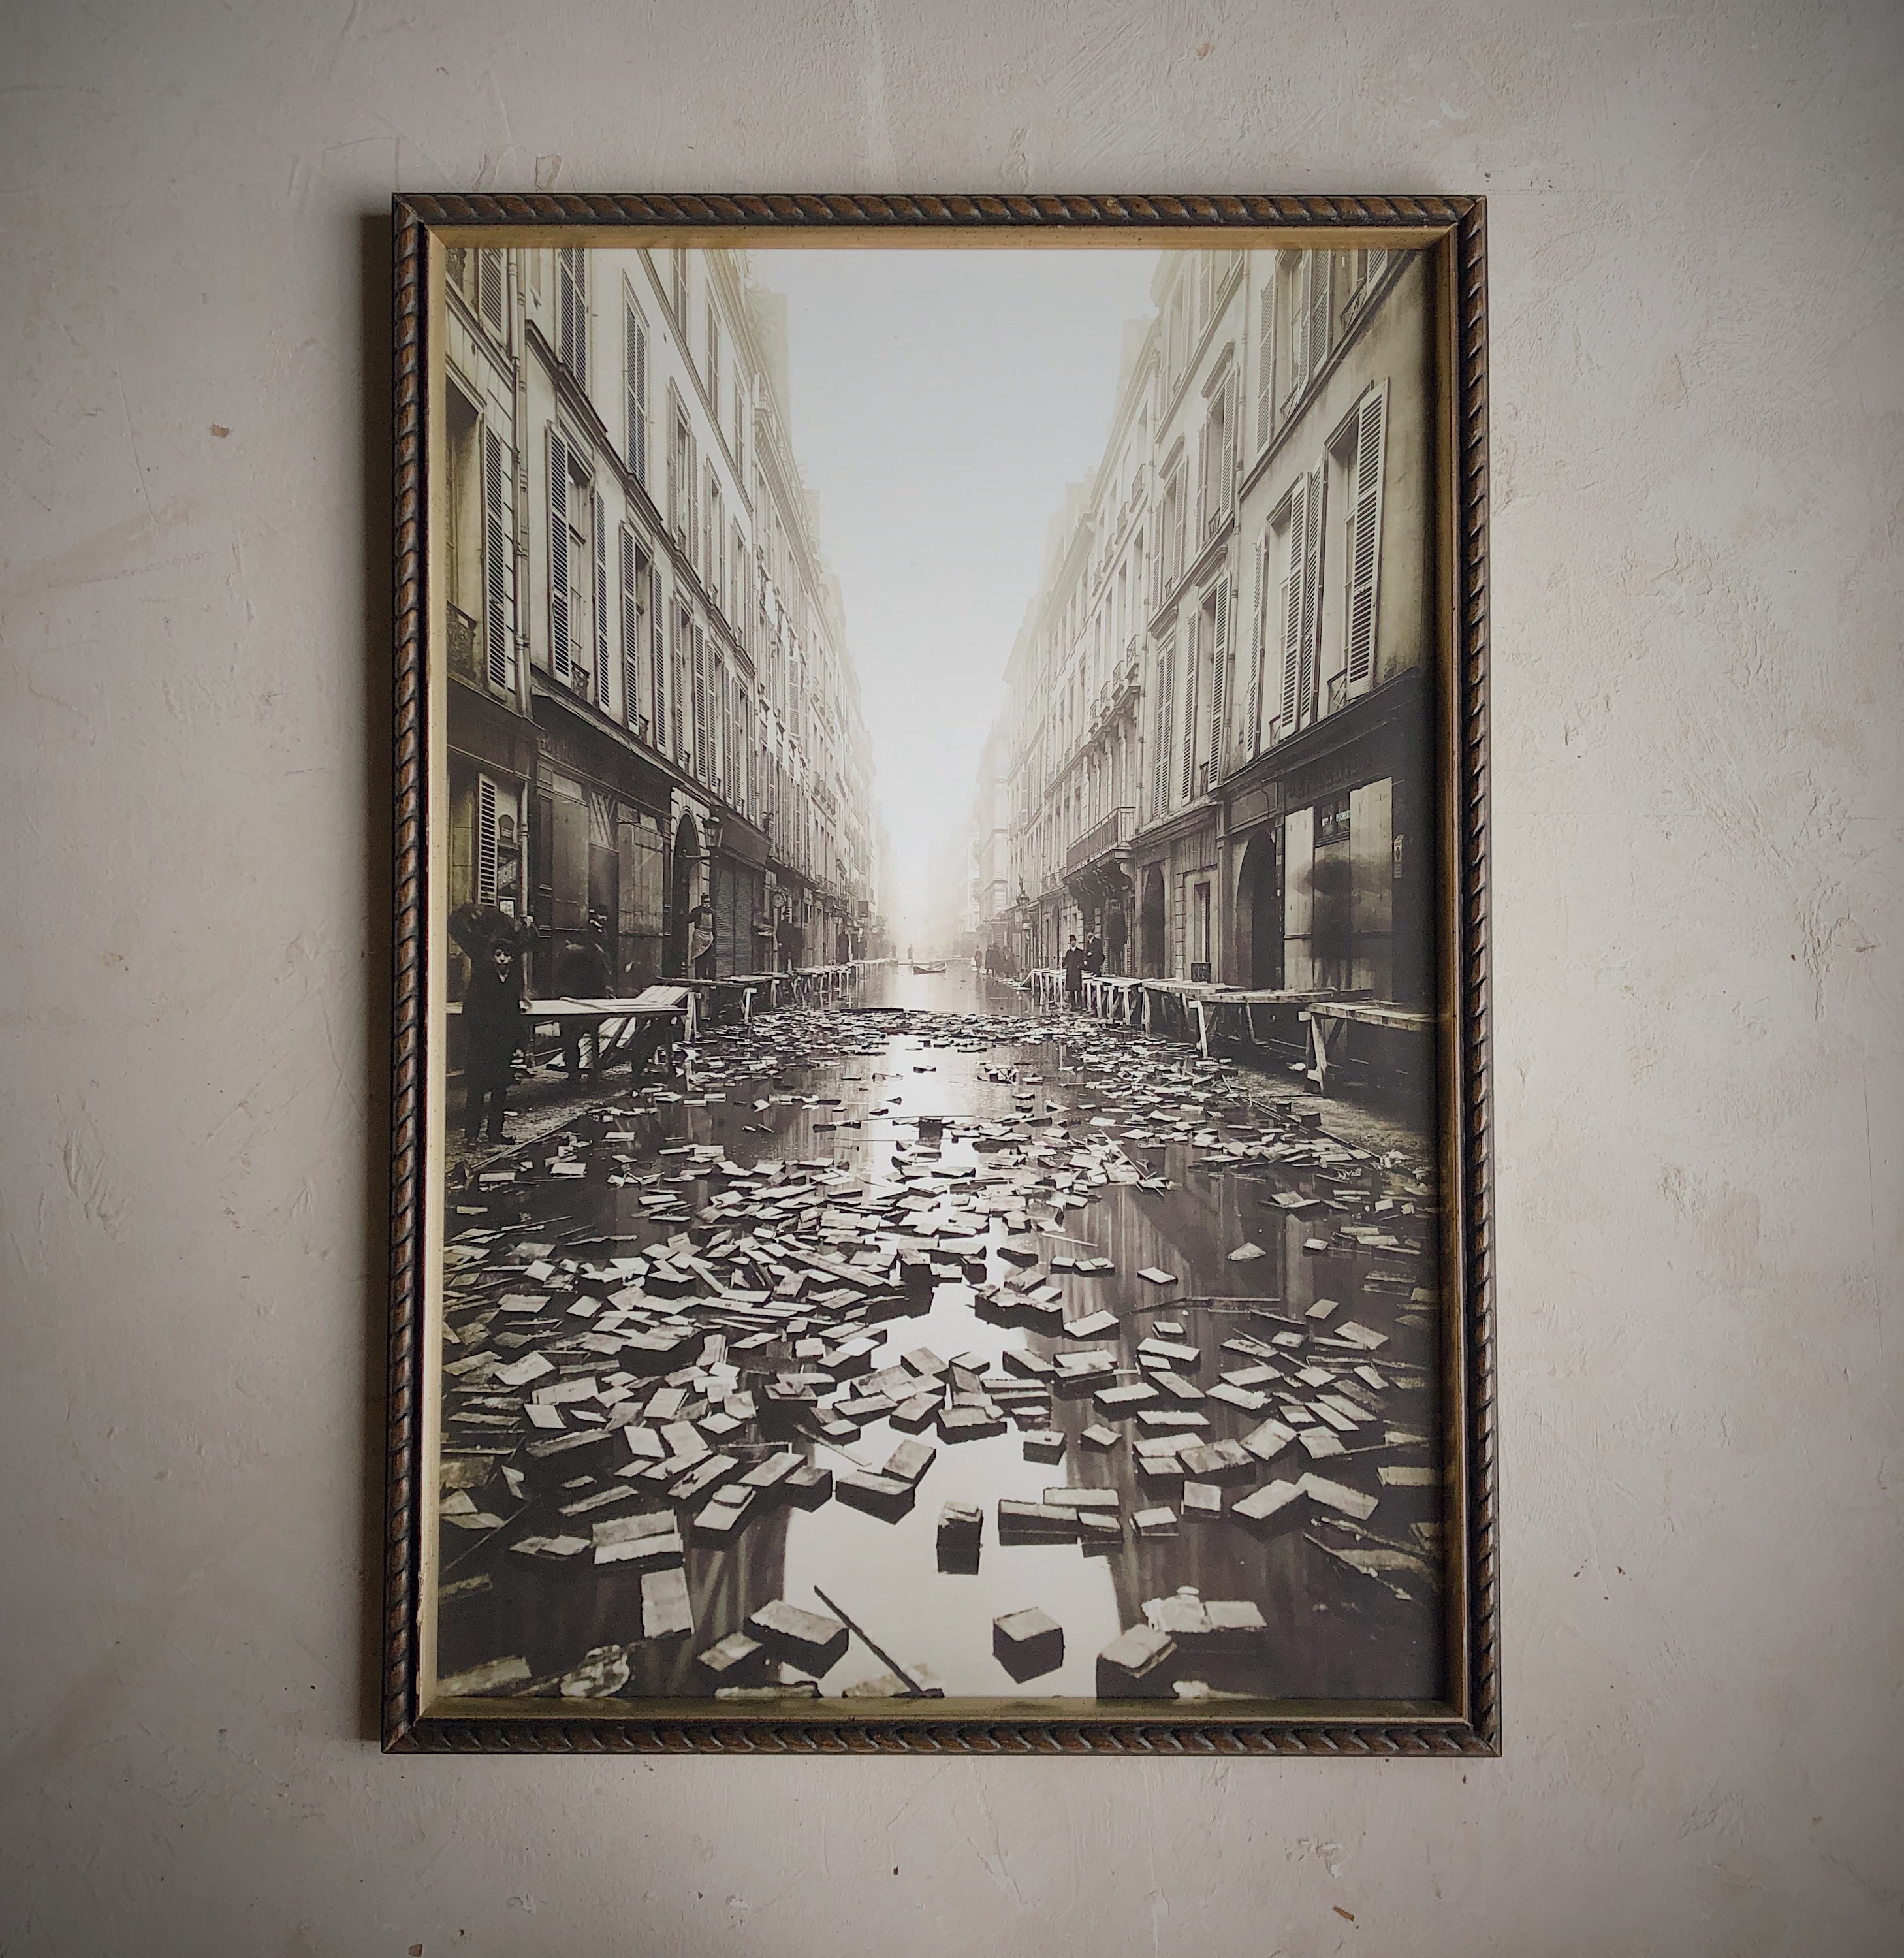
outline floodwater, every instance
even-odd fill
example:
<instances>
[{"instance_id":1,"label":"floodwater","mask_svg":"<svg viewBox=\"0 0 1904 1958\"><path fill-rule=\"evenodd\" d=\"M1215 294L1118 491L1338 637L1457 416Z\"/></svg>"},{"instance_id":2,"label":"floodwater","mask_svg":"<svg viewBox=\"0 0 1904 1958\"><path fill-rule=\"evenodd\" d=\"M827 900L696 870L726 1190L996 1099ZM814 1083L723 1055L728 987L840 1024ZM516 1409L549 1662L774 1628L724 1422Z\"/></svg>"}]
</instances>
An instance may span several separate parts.
<instances>
[{"instance_id":1,"label":"floodwater","mask_svg":"<svg viewBox=\"0 0 1904 1958\"><path fill-rule=\"evenodd\" d=\"M1137 1380L1139 1342L1161 1335L1200 1356L1175 1368L1206 1392L1253 1359L1223 1346L1236 1336L1275 1343L1292 1366L1322 1364L1320 1381L1284 1377L1257 1409L1203 1399L1204 1440L1244 1437L1272 1416L1291 1420L1351 1361L1365 1362L1359 1422L1330 1415L1343 1448L1312 1461L1301 1447L1227 1484L1222 1517L1198 1520L1136 1473L1138 1421L1110 1419L1085 1392L1052 1394L1048 1424L1065 1437L1062 1462L1028 1461L1020 1430L948 1445L930 1427L916 1438L938 1451L909 1513L892 1522L833 1500L814 1510L768 1508L730 1545L687 1545L691 1636L643 1640L640 1578L631 1565L555 1564L509 1551L523 1535L558 1529L564 1496L588 1483L574 1456L554 1472L521 1455L520 1502L492 1485L477 1501L503 1526L478 1535L446 1522L441 1531L438 1674L519 1655L534 1681L551 1682L597 1647L624 1646L631 1672L621 1697L706 1698L711 1682L695 1659L773 1598L849 1619L859 1633L819 1682L827 1697L906 1666L928 1668L954 1697L1094 1697L1097 1654L1179 1588L1257 1605L1267 1627L1254 1650L1180 1654L1171 1678L1268 1698L1434 1699L1444 1697L1438 1491L1425 1473L1438 1430L1434 1315L1402 1287L1369 1287L1370 1256L1331 1234L1389 1192L1385 1216L1428 1247L1421 1283L1432 1290L1434 1234L1415 1162L1358 1165L1368 1189L1343 1202L1342 1174L1272 1162L1211 1165L1212 1145L1288 1133L1239 1098L1236 1076L1179 1048L1061 1015L1033 1026L1023 996L961 968L935 975L878 970L852 1004L935 1016L912 1022L882 1012L764 1015L754 1031L708 1037L682 1099L651 1103L622 1082L602 1089L623 1151L651 1165L663 1148L716 1145L733 1164L833 1162L862 1177L977 1175L1007 1211L1028 1149L1119 1145L1121 1161L1168 1187L1112 1180L1039 1228L1040 1258L1108 1256L1112 1273L1042 1272L1061 1292L1066 1320L1109 1311L1118 1326L1082 1343L1113 1350L1124 1380ZM500 1231L488 1254L508 1256L511 1241L638 1253L680 1227L653 1221L642 1183L526 1169L516 1182L453 1213L450 1230ZM998 1379L1011 1351L1052 1355L1080 1342L1000 1320L968 1280L941 1280L909 1315L875 1324L877 1370L923 1347L944 1361L972 1355ZM1115 1548L999 1541L997 1504L1063 1486L1115 1490L1124 1528ZM993 1655L993 1621L1035 1606L1064 1628L1062 1664L1020 1683ZM1251 1489L1311 1471L1375 1502L1359 1519L1308 1500L1254 1527L1228 1513ZM781 1443L826 1468L878 1469L908 1434L878 1419L843 1447L813 1437ZM942 1569L936 1542L940 1510L952 1501L978 1505L985 1519L976 1567ZM792 1364L783 1347L726 1355L751 1389ZM1021 1278L996 1248L1008 1235L1001 1213L989 1221L987 1284ZM1026 1124L1005 1152L974 1148L973 1124ZM1139 1538L1132 1517L1160 1505L1178 1512L1173 1535ZM1357 1353L1334 1332L1346 1323L1380 1335L1380 1350ZM922 1116L948 1123L936 1154L920 1142ZM1271 1202L1276 1193L1341 1206L1296 1212ZM1118 1438L1100 1448L1083 1431L1107 1420ZM568 1130L586 1155L590 1122ZM691 1209L719 1182L690 1186ZM1264 1255L1232 1263L1246 1242Z\"/></svg>"}]
</instances>

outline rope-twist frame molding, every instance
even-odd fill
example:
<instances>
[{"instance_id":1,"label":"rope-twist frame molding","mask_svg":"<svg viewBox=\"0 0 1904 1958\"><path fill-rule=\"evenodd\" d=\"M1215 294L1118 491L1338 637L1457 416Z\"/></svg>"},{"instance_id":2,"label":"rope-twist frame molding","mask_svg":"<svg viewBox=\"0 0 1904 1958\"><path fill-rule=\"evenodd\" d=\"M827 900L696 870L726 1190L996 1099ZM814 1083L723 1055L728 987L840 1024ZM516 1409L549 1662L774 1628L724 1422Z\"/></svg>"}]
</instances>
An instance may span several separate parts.
<instances>
[{"instance_id":1,"label":"rope-twist frame molding","mask_svg":"<svg viewBox=\"0 0 1904 1958\"><path fill-rule=\"evenodd\" d=\"M1478 198L1445 195L625 194L404 194L394 201L395 604L392 1170L382 1681L383 1744L403 1752L622 1754L1294 1756L1365 1758L1491 1757L1500 1746L1494 1313L1492 1282L1488 905L1488 364L1485 204ZM1437 228L1453 234L1456 321L1456 708L1460 736L1449 761L1458 817L1460 1168L1464 1206L1463 1333L1468 1494L1466 1720L1022 1720L890 1719L691 1722L612 1717L586 1721L420 1717L418 1633L423 1363L423 1040L428 973L425 904L428 809L423 574L427 518L424 240L431 227L522 225L976 231Z\"/></svg>"}]
</instances>

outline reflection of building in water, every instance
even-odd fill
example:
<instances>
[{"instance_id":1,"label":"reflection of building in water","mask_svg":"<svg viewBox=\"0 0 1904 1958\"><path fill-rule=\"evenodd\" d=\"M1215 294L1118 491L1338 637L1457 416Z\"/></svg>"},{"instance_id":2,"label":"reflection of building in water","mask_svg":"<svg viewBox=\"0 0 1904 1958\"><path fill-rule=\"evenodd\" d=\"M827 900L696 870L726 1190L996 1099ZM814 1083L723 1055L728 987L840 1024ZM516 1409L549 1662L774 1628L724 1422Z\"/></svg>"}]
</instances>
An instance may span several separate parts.
<instances>
[{"instance_id":1,"label":"reflection of building in water","mask_svg":"<svg viewBox=\"0 0 1904 1958\"><path fill-rule=\"evenodd\" d=\"M1013 651L985 781L1006 784L1011 871L976 879L979 930L1030 964L1054 965L1071 933L1102 932L1109 969L1258 987L1336 988L1416 1005L1431 996L1429 712L1433 580L1431 271L1425 256L1383 252L1164 253L1153 287L1158 312L1130 345L1105 451L1055 524L1043 578Z\"/></svg>"},{"instance_id":2,"label":"reflection of building in water","mask_svg":"<svg viewBox=\"0 0 1904 1958\"><path fill-rule=\"evenodd\" d=\"M866 952L879 930L871 754L838 602L789 439L783 309L751 280L744 252L457 249L447 252L442 525L449 704L449 901L533 922L531 984L552 991L570 953L591 941L618 992L694 968L710 974L841 961Z\"/></svg>"}]
</instances>

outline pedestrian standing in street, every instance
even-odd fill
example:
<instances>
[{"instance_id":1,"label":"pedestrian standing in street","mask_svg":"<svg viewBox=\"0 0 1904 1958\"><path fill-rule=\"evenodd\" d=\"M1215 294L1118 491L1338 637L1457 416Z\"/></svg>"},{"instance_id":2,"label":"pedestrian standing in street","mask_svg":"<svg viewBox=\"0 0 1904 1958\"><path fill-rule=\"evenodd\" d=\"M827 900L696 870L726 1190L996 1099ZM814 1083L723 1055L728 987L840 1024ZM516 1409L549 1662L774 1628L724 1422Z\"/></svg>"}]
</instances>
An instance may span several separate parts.
<instances>
[{"instance_id":1,"label":"pedestrian standing in street","mask_svg":"<svg viewBox=\"0 0 1904 1958\"><path fill-rule=\"evenodd\" d=\"M1086 967L1086 956L1074 933L1070 938L1062 962L1067 1005L1074 1009L1081 1008L1083 1000L1083 978Z\"/></svg>"},{"instance_id":2,"label":"pedestrian standing in street","mask_svg":"<svg viewBox=\"0 0 1904 1958\"><path fill-rule=\"evenodd\" d=\"M590 913L587 936L565 950L555 975L557 990L565 998L587 1001L609 996L610 985L608 958L603 942L607 920L601 912ZM584 1038L589 1045L588 1070L591 1078L599 1072L599 1032L570 1031L565 1042L564 1057L566 1072L572 1079L580 1075L583 1067L582 1050Z\"/></svg>"},{"instance_id":3,"label":"pedestrian standing in street","mask_svg":"<svg viewBox=\"0 0 1904 1958\"><path fill-rule=\"evenodd\" d=\"M1085 970L1087 974L1093 977L1100 976L1105 969L1105 946L1100 936L1094 930L1090 936L1086 949Z\"/></svg>"},{"instance_id":4,"label":"pedestrian standing in street","mask_svg":"<svg viewBox=\"0 0 1904 1958\"><path fill-rule=\"evenodd\" d=\"M713 907L704 902L697 906L691 915L688 943L690 969L694 977L704 979L713 977L715 932Z\"/></svg>"},{"instance_id":5,"label":"pedestrian standing in street","mask_svg":"<svg viewBox=\"0 0 1904 1958\"><path fill-rule=\"evenodd\" d=\"M489 1141L502 1142L512 1061L526 1037L525 1015L510 945L500 940L491 946L485 958L476 962L463 1001L462 1022L464 1040L465 1140L473 1145L479 1138L486 1102Z\"/></svg>"}]
</instances>

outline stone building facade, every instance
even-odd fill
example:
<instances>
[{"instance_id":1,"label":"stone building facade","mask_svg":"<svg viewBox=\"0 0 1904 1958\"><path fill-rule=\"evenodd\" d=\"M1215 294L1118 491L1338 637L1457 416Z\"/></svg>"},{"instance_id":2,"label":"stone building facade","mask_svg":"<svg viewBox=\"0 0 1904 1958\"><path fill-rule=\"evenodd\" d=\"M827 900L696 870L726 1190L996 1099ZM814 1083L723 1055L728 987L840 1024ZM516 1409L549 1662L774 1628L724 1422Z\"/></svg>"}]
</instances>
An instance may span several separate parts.
<instances>
[{"instance_id":1,"label":"stone building facade","mask_svg":"<svg viewBox=\"0 0 1904 1958\"><path fill-rule=\"evenodd\" d=\"M1035 965L1054 964L1071 933L1102 933L1110 970L1260 987L1329 986L1411 1003L1428 996L1428 731L1434 557L1430 265L1419 255L1379 252L1166 252L1153 284L1154 315L1131 333L1104 452L1055 521L1041 583L1012 651L988 774L1008 784L1010 889L979 889L979 926Z\"/></svg>"},{"instance_id":2,"label":"stone building facade","mask_svg":"<svg viewBox=\"0 0 1904 1958\"><path fill-rule=\"evenodd\" d=\"M878 934L871 759L839 604L787 434L784 311L737 252L467 249L447 253L443 442L451 909L467 905L526 920L532 988L560 992L579 949L595 946L618 993L663 976L764 971L862 956Z\"/></svg>"}]
</instances>

